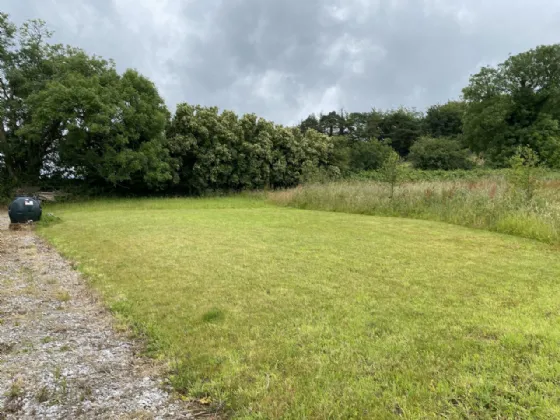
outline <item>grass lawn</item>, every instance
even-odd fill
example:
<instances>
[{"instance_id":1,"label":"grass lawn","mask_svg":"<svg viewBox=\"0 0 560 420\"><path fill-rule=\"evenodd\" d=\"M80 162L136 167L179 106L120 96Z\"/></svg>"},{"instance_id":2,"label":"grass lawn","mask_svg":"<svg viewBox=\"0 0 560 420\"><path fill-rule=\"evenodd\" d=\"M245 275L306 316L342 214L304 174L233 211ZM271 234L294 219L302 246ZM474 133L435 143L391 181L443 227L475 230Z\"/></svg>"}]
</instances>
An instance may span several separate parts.
<instances>
[{"instance_id":1,"label":"grass lawn","mask_svg":"<svg viewBox=\"0 0 560 420\"><path fill-rule=\"evenodd\" d=\"M45 209L62 218L62 222L39 230L64 254L79 263L80 270L91 276L93 286L102 292L109 306L147 333L151 340L150 351L171 363L174 384L192 397L208 398L234 418L427 418L441 416L448 418L560 418L560 256L557 250L538 242L433 222L281 208L267 205L257 198L223 198L217 199L123 200L60 205Z\"/></svg>"}]
</instances>

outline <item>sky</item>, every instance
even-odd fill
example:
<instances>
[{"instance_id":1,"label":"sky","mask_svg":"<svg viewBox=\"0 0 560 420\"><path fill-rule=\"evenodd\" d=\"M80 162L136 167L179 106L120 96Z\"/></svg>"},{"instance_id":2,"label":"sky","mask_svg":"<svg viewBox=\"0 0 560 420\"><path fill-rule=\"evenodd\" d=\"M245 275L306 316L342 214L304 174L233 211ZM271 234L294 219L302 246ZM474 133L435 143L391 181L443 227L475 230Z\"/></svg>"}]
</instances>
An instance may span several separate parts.
<instances>
[{"instance_id":1,"label":"sky","mask_svg":"<svg viewBox=\"0 0 560 420\"><path fill-rule=\"evenodd\" d=\"M253 113L279 123L294 124L313 113L344 109L350 112L394 108L404 106L422 111L431 105L459 98L471 75L484 65L494 65L515 54L539 45L560 42L560 2L556 0L3 0L0 11L7 12L17 24L31 18L42 18L55 33L54 41L83 48L89 53L114 59L120 71L133 67L154 81L172 112L177 103L185 102L234 110L239 113Z\"/></svg>"}]
</instances>

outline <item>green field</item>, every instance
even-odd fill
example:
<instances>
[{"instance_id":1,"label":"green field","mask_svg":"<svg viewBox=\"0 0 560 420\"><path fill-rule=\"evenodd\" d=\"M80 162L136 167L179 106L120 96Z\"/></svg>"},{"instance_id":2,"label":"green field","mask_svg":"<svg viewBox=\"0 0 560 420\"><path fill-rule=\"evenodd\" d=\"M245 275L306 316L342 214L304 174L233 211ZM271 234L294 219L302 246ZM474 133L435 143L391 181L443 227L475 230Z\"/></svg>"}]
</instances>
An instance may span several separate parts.
<instances>
[{"instance_id":1,"label":"green field","mask_svg":"<svg viewBox=\"0 0 560 420\"><path fill-rule=\"evenodd\" d=\"M235 418L466 418L560 418L560 260L558 251L540 242L435 222L294 209L270 206L258 197L233 198L99 201L50 207L63 222L39 229L41 234L78 265L105 298L108 305L149 336L149 352L169 362L173 384L187 395L212 401L211 407Z\"/></svg>"}]
</instances>

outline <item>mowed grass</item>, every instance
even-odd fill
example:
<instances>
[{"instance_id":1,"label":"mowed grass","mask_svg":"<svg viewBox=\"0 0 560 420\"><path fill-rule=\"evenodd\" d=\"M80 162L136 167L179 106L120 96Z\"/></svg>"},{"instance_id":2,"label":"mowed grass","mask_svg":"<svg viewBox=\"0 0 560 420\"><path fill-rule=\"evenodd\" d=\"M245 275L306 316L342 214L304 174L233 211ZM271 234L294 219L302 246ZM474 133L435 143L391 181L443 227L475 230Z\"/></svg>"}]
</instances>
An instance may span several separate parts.
<instances>
[{"instance_id":1,"label":"mowed grass","mask_svg":"<svg viewBox=\"0 0 560 420\"><path fill-rule=\"evenodd\" d=\"M267 205L257 198L222 198L218 199L133 200L61 205L49 209L63 220L39 231L64 254L79 263L79 269L90 275L93 286L102 292L108 305L148 335L151 352L169 362L174 386L194 398L199 398L233 418L344 418L560 418L560 260L558 251L543 243L433 222L281 208Z\"/></svg>"}]
</instances>

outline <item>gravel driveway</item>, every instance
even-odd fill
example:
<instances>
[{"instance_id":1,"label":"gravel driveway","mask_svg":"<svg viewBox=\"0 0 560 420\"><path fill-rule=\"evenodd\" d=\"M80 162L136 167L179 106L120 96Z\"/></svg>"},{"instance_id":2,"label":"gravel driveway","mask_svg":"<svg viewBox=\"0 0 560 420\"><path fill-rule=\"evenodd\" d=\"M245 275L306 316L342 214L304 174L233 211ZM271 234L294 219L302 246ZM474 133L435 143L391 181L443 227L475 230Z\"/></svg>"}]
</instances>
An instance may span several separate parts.
<instances>
[{"instance_id":1,"label":"gravel driveway","mask_svg":"<svg viewBox=\"0 0 560 420\"><path fill-rule=\"evenodd\" d=\"M158 373L157 367L149 360L138 355L139 345L117 330L110 314L97 302L78 273L50 247L30 231L8 231L8 216L3 211L0 215L0 419L27 419L92 418L113 419L192 418L186 403L172 399Z\"/></svg>"}]
</instances>

